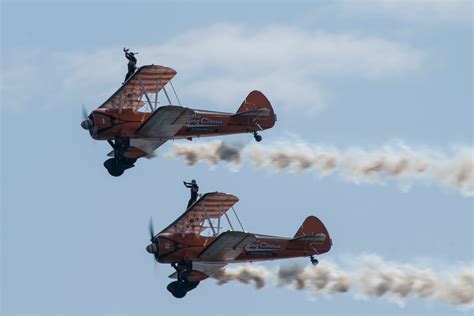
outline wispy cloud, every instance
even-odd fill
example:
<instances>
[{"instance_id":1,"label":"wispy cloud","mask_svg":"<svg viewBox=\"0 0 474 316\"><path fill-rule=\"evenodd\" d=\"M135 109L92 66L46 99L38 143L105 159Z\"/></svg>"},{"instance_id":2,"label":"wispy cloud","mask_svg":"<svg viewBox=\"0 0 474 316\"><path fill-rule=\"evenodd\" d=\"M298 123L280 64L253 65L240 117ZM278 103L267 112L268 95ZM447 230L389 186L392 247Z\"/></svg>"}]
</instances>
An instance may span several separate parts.
<instances>
[{"instance_id":1,"label":"wispy cloud","mask_svg":"<svg viewBox=\"0 0 474 316\"><path fill-rule=\"evenodd\" d=\"M353 78L377 79L399 75L417 70L423 61L423 52L405 44L376 37L320 31L311 31L283 25L275 25L256 30L241 25L217 24L185 32L164 43L148 46L132 47L137 50L140 64L162 64L176 68L179 73L179 91L184 101L195 98L221 108L232 109L253 89L259 89L267 93L273 102L283 110L302 109L309 113L314 113L326 106L331 92L324 87L324 79L335 78L346 80ZM11 102L11 96L24 93L24 87L35 87L21 103L30 102L46 94L54 96L56 100L81 95L89 102L97 98L97 105L120 85L126 70L125 60L119 47L99 49L95 51L18 53L13 56L11 61L3 70L9 77L8 85L2 88L6 107L20 106L19 102Z\"/></svg>"},{"instance_id":2,"label":"wispy cloud","mask_svg":"<svg viewBox=\"0 0 474 316\"><path fill-rule=\"evenodd\" d=\"M345 0L336 5L343 10L349 11L353 14L366 14L387 17L387 16L406 20L442 23L472 23L473 17L473 2L469 0L426 0L404 1L395 1L385 0L381 1L371 0L353 1Z\"/></svg>"}]
</instances>

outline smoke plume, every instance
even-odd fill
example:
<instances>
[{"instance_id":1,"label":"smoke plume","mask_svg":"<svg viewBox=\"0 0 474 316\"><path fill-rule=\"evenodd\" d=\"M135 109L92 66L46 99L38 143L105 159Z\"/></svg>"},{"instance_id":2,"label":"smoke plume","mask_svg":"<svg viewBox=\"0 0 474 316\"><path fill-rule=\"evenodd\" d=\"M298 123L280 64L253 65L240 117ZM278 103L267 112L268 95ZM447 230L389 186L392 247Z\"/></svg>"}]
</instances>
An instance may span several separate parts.
<instances>
[{"instance_id":1,"label":"smoke plume","mask_svg":"<svg viewBox=\"0 0 474 316\"><path fill-rule=\"evenodd\" d=\"M326 261L317 266L307 266L293 265L281 266L274 270L270 270L261 266L243 265L236 269L228 268L224 269L213 277L218 280L218 284L223 284L233 280L245 284L254 284L258 290L266 286L286 287L301 291L305 290L314 295L324 294L329 295L351 293L358 297L383 297L399 304L403 305L408 298L431 299L437 300L466 309L474 308L474 268L472 264L446 273L435 272L431 268L407 264L396 264L387 262L376 256L372 255L353 258L351 264L357 268L344 269L333 263Z\"/></svg>"},{"instance_id":2,"label":"smoke plume","mask_svg":"<svg viewBox=\"0 0 474 316\"><path fill-rule=\"evenodd\" d=\"M239 169L245 162L249 162L256 168L266 168L276 171L288 171L297 175L312 171L319 177L337 174L344 179L356 183L379 183L385 180L395 180L405 187L418 180L435 182L444 186L456 189L466 196L474 196L474 149L465 147L456 149L450 156L433 150L416 150L402 144L384 146L379 149L370 151L359 148L353 148L342 150L333 147L313 146L303 143L286 143L282 142L272 145L250 145L230 144L219 141L213 141L208 143L186 144L174 144L168 156L172 158L184 157L188 165L192 166L201 161L206 161L212 167L224 161L231 169Z\"/></svg>"}]
</instances>

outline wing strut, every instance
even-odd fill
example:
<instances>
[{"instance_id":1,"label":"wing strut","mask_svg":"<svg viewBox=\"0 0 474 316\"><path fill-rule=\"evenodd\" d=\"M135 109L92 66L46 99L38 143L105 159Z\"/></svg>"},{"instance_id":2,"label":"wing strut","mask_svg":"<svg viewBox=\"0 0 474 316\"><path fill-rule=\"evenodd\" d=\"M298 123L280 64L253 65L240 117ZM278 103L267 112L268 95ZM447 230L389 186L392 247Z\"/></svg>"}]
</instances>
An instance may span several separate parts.
<instances>
[{"instance_id":1,"label":"wing strut","mask_svg":"<svg viewBox=\"0 0 474 316\"><path fill-rule=\"evenodd\" d=\"M160 77L157 77L156 85L155 100L155 108L157 108L158 97L159 85L160 81Z\"/></svg>"},{"instance_id":2,"label":"wing strut","mask_svg":"<svg viewBox=\"0 0 474 316\"><path fill-rule=\"evenodd\" d=\"M208 215L207 209L204 206L204 209L205 215L211 228L213 232L214 237L215 236L217 235L211 220L210 219Z\"/></svg>"},{"instance_id":3,"label":"wing strut","mask_svg":"<svg viewBox=\"0 0 474 316\"><path fill-rule=\"evenodd\" d=\"M243 231L245 231L245 229L244 229L240 220L233 206L231 207L237 219L242 230Z\"/></svg>"},{"instance_id":4,"label":"wing strut","mask_svg":"<svg viewBox=\"0 0 474 316\"><path fill-rule=\"evenodd\" d=\"M232 224L227 214L228 213L224 213L225 216L227 220L232 231L234 231L233 225Z\"/></svg>"},{"instance_id":5,"label":"wing strut","mask_svg":"<svg viewBox=\"0 0 474 316\"><path fill-rule=\"evenodd\" d=\"M181 106L181 104L176 92L171 80L169 81L173 91L177 100L179 105Z\"/></svg>"},{"instance_id":6,"label":"wing strut","mask_svg":"<svg viewBox=\"0 0 474 316\"><path fill-rule=\"evenodd\" d=\"M154 110L153 106L152 105L149 97L146 91L142 81L140 77L138 77L138 78L142 91L146 98L149 106L150 107L150 111L153 112Z\"/></svg>"},{"instance_id":7,"label":"wing strut","mask_svg":"<svg viewBox=\"0 0 474 316\"><path fill-rule=\"evenodd\" d=\"M163 90L167 98L170 105L172 104L172 103L166 90L164 86L163 85Z\"/></svg>"}]
</instances>

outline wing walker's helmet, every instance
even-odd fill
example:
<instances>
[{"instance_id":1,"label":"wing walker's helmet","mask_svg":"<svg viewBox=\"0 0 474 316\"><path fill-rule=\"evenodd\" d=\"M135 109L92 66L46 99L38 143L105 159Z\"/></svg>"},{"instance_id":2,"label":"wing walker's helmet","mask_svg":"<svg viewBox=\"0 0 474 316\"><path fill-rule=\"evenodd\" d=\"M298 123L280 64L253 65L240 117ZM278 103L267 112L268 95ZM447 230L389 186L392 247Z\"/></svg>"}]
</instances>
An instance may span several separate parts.
<instances>
[{"instance_id":1,"label":"wing walker's helmet","mask_svg":"<svg viewBox=\"0 0 474 316\"><path fill-rule=\"evenodd\" d=\"M191 182L191 183L196 184L196 180L193 179Z\"/></svg>"}]
</instances>

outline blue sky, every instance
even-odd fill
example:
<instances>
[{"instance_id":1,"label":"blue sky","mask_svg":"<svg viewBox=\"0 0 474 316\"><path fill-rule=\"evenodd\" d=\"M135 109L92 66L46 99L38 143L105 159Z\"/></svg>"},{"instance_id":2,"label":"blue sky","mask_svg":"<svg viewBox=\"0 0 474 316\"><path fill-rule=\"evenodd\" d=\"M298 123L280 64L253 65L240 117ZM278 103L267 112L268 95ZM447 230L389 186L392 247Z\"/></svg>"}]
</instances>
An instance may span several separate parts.
<instances>
[{"instance_id":1,"label":"blue sky","mask_svg":"<svg viewBox=\"0 0 474 316\"><path fill-rule=\"evenodd\" d=\"M439 276L473 264L473 201L454 188L424 179L412 181L408 189L389 177L378 183L354 183L336 175L318 177L312 171L299 175L253 168L248 163L235 173L222 164L210 169L204 162L189 168L183 159L165 158L174 144L161 147L156 158L142 161L118 179L110 177L102 165L109 148L106 143L94 142L80 127L82 104L91 111L117 89L127 71L122 49L125 45L138 52L139 64L162 64L178 70L174 83L182 103L194 108L235 111L250 90L259 89L267 95L279 118L274 128L263 133L263 145L297 139L307 144L373 150L398 142L422 152L430 150L451 158L460 147L472 151L473 134L472 57L472 2L466 1L333 1L261 1L147 2L51 2L1 1L2 218L2 314L83 314L253 314L302 315L318 313L349 315L381 314L445 315L470 313L436 299L408 298L403 307L384 297L362 299L356 294L318 295L270 286L260 290L233 282L220 286L213 279L202 283L183 300L176 300L165 290L172 268L163 264L154 268L152 258L144 250L148 240L147 221L153 215L156 230L166 226L182 212L189 195L181 181L196 178L202 192L219 190L240 196L237 209L247 231L291 237L308 214L321 217L335 241L332 251L320 257L320 262L336 262L347 270L362 254L379 256L385 262L431 268ZM226 136L227 141L253 143L251 135ZM272 270L285 261L264 264ZM309 265L307 258L290 261Z\"/></svg>"}]
</instances>

